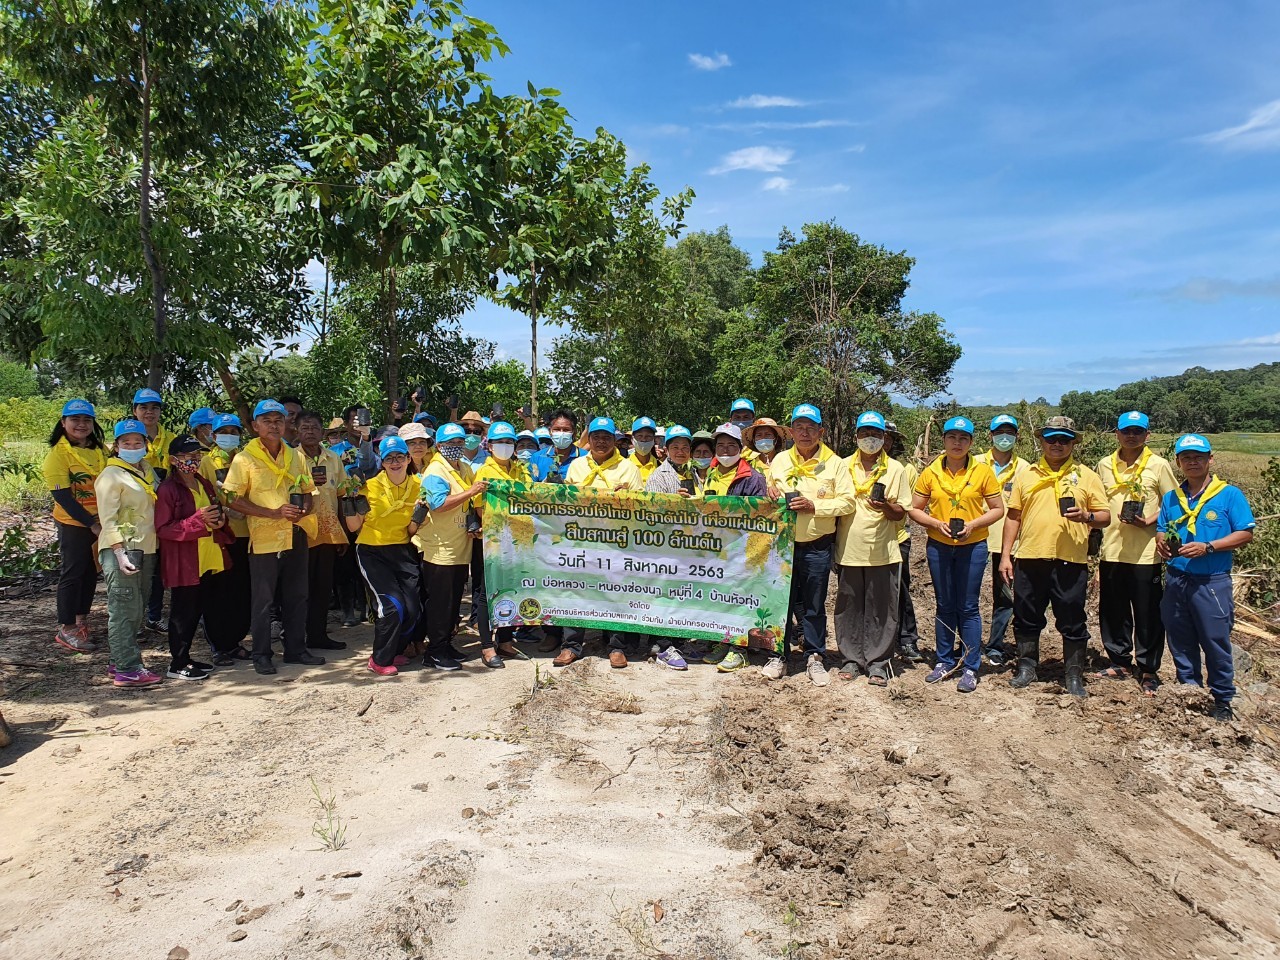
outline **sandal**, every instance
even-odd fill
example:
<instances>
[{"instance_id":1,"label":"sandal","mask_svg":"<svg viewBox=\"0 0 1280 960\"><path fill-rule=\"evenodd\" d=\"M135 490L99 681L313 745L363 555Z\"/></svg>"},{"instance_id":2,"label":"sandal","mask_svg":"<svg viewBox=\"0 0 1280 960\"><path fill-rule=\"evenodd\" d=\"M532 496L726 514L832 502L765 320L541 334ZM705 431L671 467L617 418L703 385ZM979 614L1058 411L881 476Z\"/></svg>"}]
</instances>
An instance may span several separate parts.
<instances>
[{"instance_id":1,"label":"sandal","mask_svg":"<svg viewBox=\"0 0 1280 960\"><path fill-rule=\"evenodd\" d=\"M1147 697L1155 697L1157 693L1160 683L1158 677L1154 674L1147 674L1142 677L1140 684L1143 692Z\"/></svg>"},{"instance_id":2,"label":"sandal","mask_svg":"<svg viewBox=\"0 0 1280 960\"><path fill-rule=\"evenodd\" d=\"M506 666L501 657L497 652L486 649L481 651L481 658L484 666L493 669L501 669Z\"/></svg>"},{"instance_id":3,"label":"sandal","mask_svg":"<svg viewBox=\"0 0 1280 960\"><path fill-rule=\"evenodd\" d=\"M1105 679L1122 680L1131 678L1131 674L1128 668L1121 666L1112 665L1097 673L1097 677Z\"/></svg>"},{"instance_id":4,"label":"sandal","mask_svg":"<svg viewBox=\"0 0 1280 960\"><path fill-rule=\"evenodd\" d=\"M214 654L212 662L214 666L231 666L236 662L230 652L218 652Z\"/></svg>"},{"instance_id":5,"label":"sandal","mask_svg":"<svg viewBox=\"0 0 1280 960\"><path fill-rule=\"evenodd\" d=\"M249 661L253 659L253 655L242 646L238 646L227 655L235 661Z\"/></svg>"},{"instance_id":6,"label":"sandal","mask_svg":"<svg viewBox=\"0 0 1280 960\"><path fill-rule=\"evenodd\" d=\"M868 674L868 683L870 686L881 687L886 687L888 682L886 677L876 674Z\"/></svg>"}]
</instances>

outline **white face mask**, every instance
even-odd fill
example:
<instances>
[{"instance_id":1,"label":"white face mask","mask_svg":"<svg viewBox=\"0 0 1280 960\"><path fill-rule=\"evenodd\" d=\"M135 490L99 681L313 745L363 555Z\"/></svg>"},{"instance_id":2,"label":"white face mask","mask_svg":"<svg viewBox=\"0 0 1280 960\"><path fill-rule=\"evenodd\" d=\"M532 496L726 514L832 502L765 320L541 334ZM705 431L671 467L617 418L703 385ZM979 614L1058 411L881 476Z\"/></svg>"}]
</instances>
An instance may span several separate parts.
<instances>
[{"instance_id":1,"label":"white face mask","mask_svg":"<svg viewBox=\"0 0 1280 960\"><path fill-rule=\"evenodd\" d=\"M516 454L517 459L523 462L527 462L531 459L535 452L533 449L525 448L518 451Z\"/></svg>"},{"instance_id":2,"label":"white face mask","mask_svg":"<svg viewBox=\"0 0 1280 960\"><path fill-rule=\"evenodd\" d=\"M556 449L563 450L567 448L572 444L573 438L572 433L564 431L554 431L551 435L552 442Z\"/></svg>"},{"instance_id":3,"label":"white face mask","mask_svg":"<svg viewBox=\"0 0 1280 960\"><path fill-rule=\"evenodd\" d=\"M135 465L144 459L147 454L147 449L143 447L130 449L120 448L117 453L118 458L131 465Z\"/></svg>"},{"instance_id":4,"label":"white face mask","mask_svg":"<svg viewBox=\"0 0 1280 960\"><path fill-rule=\"evenodd\" d=\"M513 456L515 449L514 443L506 442L492 443L489 450L498 460L509 460Z\"/></svg>"},{"instance_id":5,"label":"white face mask","mask_svg":"<svg viewBox=\"0 0 1280 960\"><path fill-rule=\"evenodd\" d=\"M869 436L858 439L857 443L860 450L869 455L879 453L882 449L884 445L884 437Z\"/></svg>"},{"instance_id":6,"label":"white face mask","mask_svg":"<svg viewBox=\"0 0 1280 960\"><path fill-rule=\"evenodd\" d=\"M760 438L753 443L756 450L762 453L772 452L775 448L777 442L771 438Z\"/></svg>"},{"instance_id":7,"label":"white face mask","mask_svg":"<svg viewBox=\"0 0 1280 960\"><path fill-rule=\"evenodd\" d=\"M648 456L655 446L655 441L644 441L636 440L633 444L634 451L643 456Z\"/></svg>"},{"instance_id":8,"label":"white face mask","mask_svg":"<svg viewBox=\"0 0 1280 960\"><path fill-rule=\"evenodd\" d=\"M1012 450L1016 443L1016 436L1005 434L998 434L993 436L992 440L992 444L995 449L1005 453Z\"/></svg>"},{"instance_id":9,"label":"white face mask","mask_svg":"<svg viewBox=\"0 0 1280 960\"><path fill-rule=\"evenodd\" d=\"M723 456L719 456L716 458L720 466L724 468L731 468L735 466L740 459L740 454L734 454L736 455Z\"/></svg>"}]
</instances>

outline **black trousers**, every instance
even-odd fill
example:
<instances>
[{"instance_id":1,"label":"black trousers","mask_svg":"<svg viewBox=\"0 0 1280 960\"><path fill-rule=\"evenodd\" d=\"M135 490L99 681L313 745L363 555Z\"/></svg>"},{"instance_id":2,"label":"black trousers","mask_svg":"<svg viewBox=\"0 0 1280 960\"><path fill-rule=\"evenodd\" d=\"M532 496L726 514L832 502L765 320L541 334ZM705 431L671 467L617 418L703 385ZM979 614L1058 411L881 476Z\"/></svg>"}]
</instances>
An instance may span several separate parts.
<instances>
[{"instance_id":1,"label":"black trousers","mask_svg":"<svg viewBox=\"0 0 1280 960\"><path fill-rule=\"evenodd\" d=\"M226 624L212 612L225 592L221 581L228 576L228 572L202 574L199 585L170 587L170 613L168 627L168 637L172 669L179 670L191 662L191 647L195 632L202 618L211 644L215 650L233 650L236 644L226 645L225 637L215 639L216 631Z\"/></svg>"},{"instance_id":2,"label":"black trousers","mask_svg":"<svg viewBox=\"0 0 1280 960\"><path fill-rule=\"evenodd\" d=\"M278 586L281 594L284 654L287 659L299 657L307 652L305 644L308 592L308 546L305 532L295 526L291 548L279 553L249 554L252 598L251 627L254 659L271 659L271 612Z\"/></svg>"},{"instance_id":3,"label":"black trousers","mask_svg":"<svg viewBox=\"0 0 1280 960\"><path fill-rule=\"evenodd\" d=\"M306 635L308 643L324 640L327 636L328 612L332 594L335 564L338 548L335 544L317 544L308 549L308 608Z\"/></svg>"},{"instance_id":4,"label":"black trousers","mask_svg":"<svg viewBox=\"0 0 1280 960\"><path fill-rule=\"evenodd\" d=\"M1046 611L1051 605L1055 619L1055 626L1066 642L1087 642L1089 638L1086 614L1086 596L1088 580L1088 565L1048 559L1017 559L1015 560L1013 621L1015 638L1038 638L1047 625Z\"/></svg>"},{"instance_id":5,"label":"black trousers","mask_svg":"<svg viewBox=\"0 0 1280 960\"><path fill-rule=\"evenodd\" d=\"M1136 564L1102 561L1099 568L1100 580L1099 610L1101 639L1112 665L1129 668L1135 665L1144 673L1158 674L1165 647L1165 634L1160 609L1163 593L1163 577L1161 564Z\"/></svg>"},{"instance_id":6,"label":"black trousers","mask_svg":"<svg viewBox=\"0 0 1280 960\"><path fill-rule=\"evenodd\" d=\"M918 643L919 639L917 624L913 601L910 590L911 583L910 570L911 541L908 539L899 543L901 559L899 602L898 644Z\"/></svg>"},{"instance_id":7,"label":"black trousers","mask_svg":"<svg viewBox=\"0 0 1280 960\"><path fill-rule=\"evenodd\" d=\"M366 607L366 594L364 582L359 572L356 561L355 540L357 535L347 531L349 545L347 551L335 559L333 578L344 615L352 614L363 622Z\"/></svg>"},{"instance_id":8,"label":"black trousers","mask_svg":"<svg viewBox=\"0 0 1280 960\"><path fill-rule=\"evenodd\" d=\"M162 542L157 539L156 548L156 557L154 573L150 587L147 601L146 620L154 622L160 621L163 615L164 589L161 574L161 562L160 557L163 546Z\"/></svg>"},{"instance_id":9,"label":"black trousers","mask_svg":"<svg viewBox=\"0 0 1280 960\"><path fill-rule=\"evenodd\" d=\"M416 547L406 544L375 546L360 544L355 547L358 568L374 599L375 620L373 661L380 666L391 666L394 658L404 649L417 627L422 613L419 597L419 561Z\"/></svg>"},{"instance_id":10,"label":"black trousers","mask_svg":"<svg viewBox=\"0 0 1280 960\"><path fill-rule=\"evenodd\" d=\"M229 566L224 572L201 580L206 594L204 618L206 633L215 652L228 653L242 645L249 634L251 625L252 595L249 558L249 539L244 537L227 546Z\"/></svg>"},{"instance_id":11,"label":"black trousers","mask_svg":"<svg viewBox=\"0 0 1280 960\"><path fill-rule=\"evenodd\" d=\"M56 524L60 558L60 573L56 601L58 622L63 625L73 625L90 611L97 581L96 550L96 537L89 528L59 522Z\"/></svg>"},{"instance_id":12,"label":"black trousers","mask_svg":"<svg viewBox=\"0 0 1280 960\"><path fill-rule=\"evenodd\" d=\"M444 654L450 645L459 616L461 600L468 574L469 564L441 565L423 561L422 566L422 585L427 599L423 614L425 625L425 638L430 654Z\"/></svg>"}]
</instances>

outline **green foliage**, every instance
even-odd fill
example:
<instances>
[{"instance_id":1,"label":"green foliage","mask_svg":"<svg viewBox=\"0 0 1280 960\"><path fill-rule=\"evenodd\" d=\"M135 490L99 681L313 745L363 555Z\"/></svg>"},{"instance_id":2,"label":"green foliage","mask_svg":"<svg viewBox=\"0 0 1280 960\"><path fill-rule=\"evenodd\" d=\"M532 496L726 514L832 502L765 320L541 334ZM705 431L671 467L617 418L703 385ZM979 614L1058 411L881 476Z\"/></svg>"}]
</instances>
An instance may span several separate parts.
<instances>
[{"instance_id":1,"label":"green foliage","mask_svg":"<svg viewBox=\"0 0 1280 960\"><path fill-rule=\"evenodd\" d=\"M36 372L29 367L0 356L0 399L27 397L38 395L40 391Z\"/></svg>"},{"instance_id":2,"label":"green foliage","mask_svg":"<svg viewBox=\"0 0 1280 960\"><path fill-rule=\"evenodd\" d=\"M3 533L0 537L0 582L23 581L41 572L57 570L59 563L57 540L33 537L33 524L26 517L7 517Z\"/></svg>"},{"instance_id":3,"label":"green foliage","mask_svg":"<svg viewBox=\"0 0 1280 960\"><path fill-rule=\"evenodd\" d=\"M1271 458L1257 486L1247 491L1251 508L1258 521L1253 541L1238 552L1236 559L1237 569L1248 574L1244 580L1245 594L1248 601L1259 607L1270 607L1280 601L1280 459Z\"/></svg>"},{"instance_id":4,"label":"green foliage","mask_svg":"<svg viewBox=\"0 0 1280 960\"><path fill-rule=\"evenodd\" d=\"M18 441L28 441L44 444L60 417L62 407L68 396L42 397L37 396L0 400L0 435L5 442ZM123 405L99 404L97 408L97 420L106 428L125 415L126 409Z\"/></svg>"}]
</instances>

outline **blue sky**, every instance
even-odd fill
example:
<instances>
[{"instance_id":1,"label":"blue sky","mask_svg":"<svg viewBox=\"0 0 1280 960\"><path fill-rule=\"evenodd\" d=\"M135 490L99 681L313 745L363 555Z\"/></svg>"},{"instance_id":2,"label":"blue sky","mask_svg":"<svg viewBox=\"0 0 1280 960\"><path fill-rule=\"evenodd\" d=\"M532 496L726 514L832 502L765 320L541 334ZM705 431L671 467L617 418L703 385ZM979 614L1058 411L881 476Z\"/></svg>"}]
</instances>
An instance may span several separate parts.
<instances>
[{"instance_id":1,"label":"blue sky","mask_svg":"<svg viewBox=\"0 0 1280 960\"><path fill-rule=\"evenodd\" d=\"M666 194L692 185L691 229L727 227L757 263L783 227L832 218L870 242L908 251L917 261L906 306L940 313L965 350L950 391L963 403L998 403L1179 372L1194 364L1227 369L1280 358L1280 3L1107 2L970 4L944 2L760 3L473 0L467 11L494 24L513 52L490 69L500 89L523 90L526 80L557 89L583 132L603 125L626 142L632 162L647 162ZM484 304L463 321L471 332L496 341L503 355L529 359L527 322L497 307Z\"/></svg>"}]
</instances>

